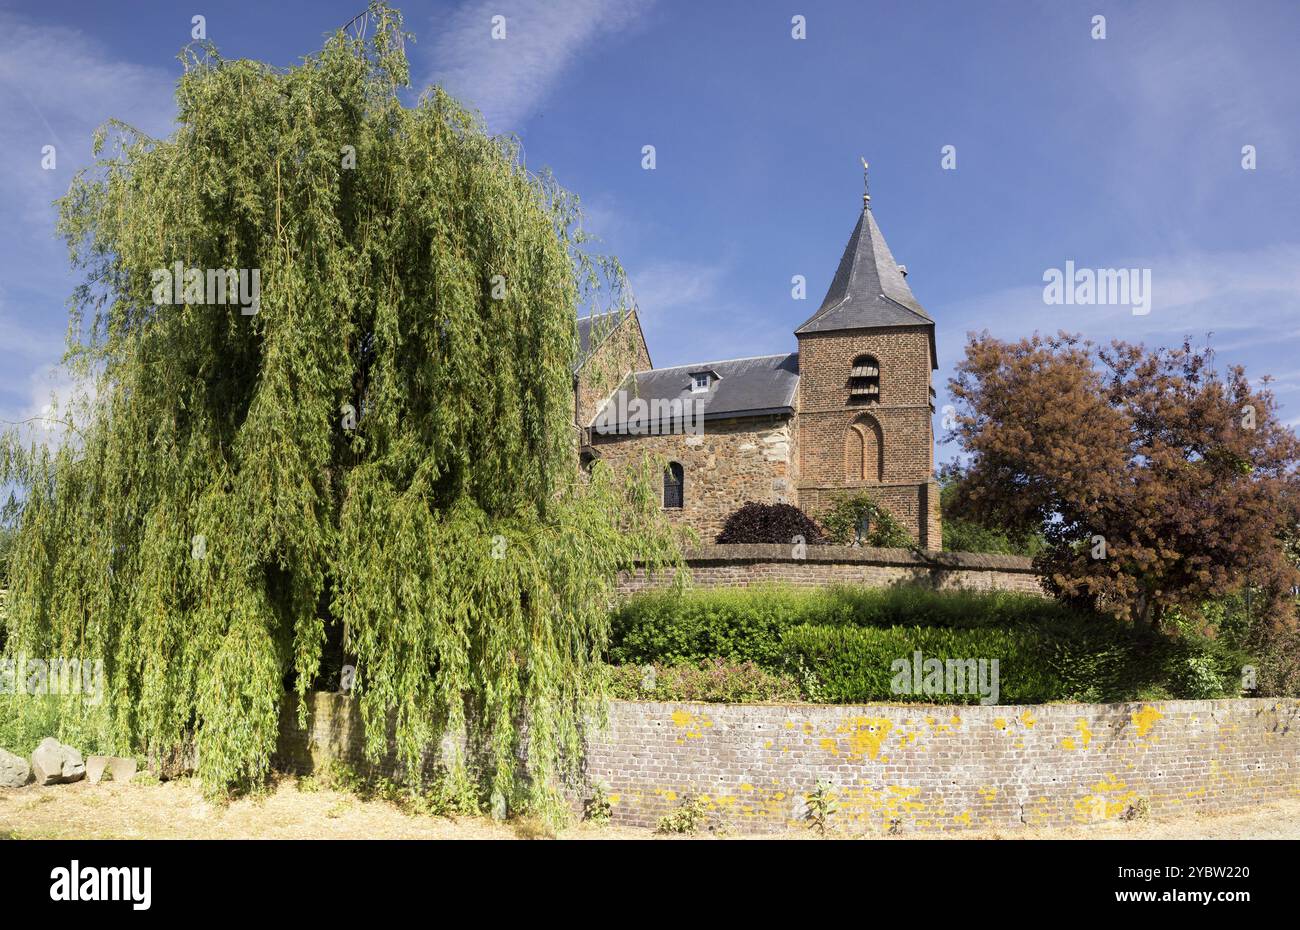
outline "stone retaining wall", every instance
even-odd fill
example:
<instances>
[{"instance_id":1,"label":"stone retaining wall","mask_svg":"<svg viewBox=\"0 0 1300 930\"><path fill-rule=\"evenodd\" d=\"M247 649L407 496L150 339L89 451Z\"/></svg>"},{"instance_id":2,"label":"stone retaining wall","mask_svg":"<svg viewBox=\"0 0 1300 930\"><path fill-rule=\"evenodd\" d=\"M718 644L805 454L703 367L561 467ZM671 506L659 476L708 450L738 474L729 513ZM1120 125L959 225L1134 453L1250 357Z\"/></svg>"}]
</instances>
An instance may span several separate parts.
<instances>
[{"instance_id":1,"label":"stone retaining wall","mask_svg":"<svg viewBox=\"0 0 1300 930\"><path fill-rule=\"evenodd\" d=\"M585 769L588 782L603 782L612 798L615 823L653 827L660 817L688 799L701 798L711 822L737 834L803 828L807 794L821 781L829 783L839 806L831 825L849 834L1076 824L1195 811L1236 812L1264 802L1300 796L1300 701L1293 699L1239 699L1102 705L982 706L883 705L871 706L685 704L612 702L608 729L592 731ZM307 772L329 758L362 761L359 716L352 701L343 695L313 694L308 732L298 731L291 707L285 710L279 762L285 767Z\"/></svg>"}]
</instances>

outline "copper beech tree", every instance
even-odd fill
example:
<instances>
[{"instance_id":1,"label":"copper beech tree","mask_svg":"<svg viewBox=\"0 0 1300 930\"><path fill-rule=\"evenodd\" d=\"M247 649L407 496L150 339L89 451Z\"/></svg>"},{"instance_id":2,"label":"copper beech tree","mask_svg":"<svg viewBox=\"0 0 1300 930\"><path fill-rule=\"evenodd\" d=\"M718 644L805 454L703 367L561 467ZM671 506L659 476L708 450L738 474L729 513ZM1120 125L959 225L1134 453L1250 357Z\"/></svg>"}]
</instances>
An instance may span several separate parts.
<instances>
[{"instance_id":1,"label":"copper beech tree","mask_svg":"<svg viewBox=\"0 0 1300 930\"><path fill-rule=\"evenodd\" d=\"M1273 624L1295 623L1291 591L1300 576L1287 547L1293 544L1297 519L1295 487L1300 440L1277 419L1274 397L1266 387L1254 389L1240 365L1219 373L1209 348L1153 348L1116 341L1105 349L1068 333L1004 343L986 333L971 336L950 388L958 403L953 433L969 457L958 494L961 516L1019 531L1040 531L1048 546L1035 559L1051 592L1159 628L1171 607L1194 614L1204 600L1251 586Z\"/></svg>"}]
</instances>

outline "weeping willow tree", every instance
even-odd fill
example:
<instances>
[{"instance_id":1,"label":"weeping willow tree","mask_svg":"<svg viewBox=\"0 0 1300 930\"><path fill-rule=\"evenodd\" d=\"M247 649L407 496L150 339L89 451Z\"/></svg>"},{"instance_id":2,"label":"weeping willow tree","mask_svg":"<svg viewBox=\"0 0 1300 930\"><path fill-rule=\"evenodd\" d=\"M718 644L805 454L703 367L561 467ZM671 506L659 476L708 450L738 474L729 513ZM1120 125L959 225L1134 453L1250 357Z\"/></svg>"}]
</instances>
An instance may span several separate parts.
<instances>
[{"instance_id":1,"label":"weeping willow tree","mask_svg":"<svg viewBox=\"0 0 1300 930\"><path fill-rule=\"evenodd\" d=\"M103 659L114 738L138 751L163 752L193 739L201 779L220 788L255 784L268 773L284 699L313 689L327 639L337 634L351 663L369 752L376 757L392 745L414 775L427 748L444 740L467 748L450 763L485 797L496 795L518 808L543 803L580 758L583 719L599 704L594 671L607 635L607 610L616 573L635 563L680 565L676 541L661 517L648 470L616 478L599 465L584 477L577 468L573 407L576 311L600 292L621 303L618 270L588 253L576 198L522 166L516 143L487 135L479 120L438 89L408 107L398 98L409 77L399 14L379 4L371 7L368 39L339 32L300 66L283 71L255 61L222 59L209 45L185 50L175 134L156 140L115 122L96 137L97 164L76 178L61 205L60 229L85 280L73 297L68 364L93 384L90 410L62 444L36 443L8 433L0 478L19 485L20 516L11 554L8 650Z\"/></svg>"}]
</instances>

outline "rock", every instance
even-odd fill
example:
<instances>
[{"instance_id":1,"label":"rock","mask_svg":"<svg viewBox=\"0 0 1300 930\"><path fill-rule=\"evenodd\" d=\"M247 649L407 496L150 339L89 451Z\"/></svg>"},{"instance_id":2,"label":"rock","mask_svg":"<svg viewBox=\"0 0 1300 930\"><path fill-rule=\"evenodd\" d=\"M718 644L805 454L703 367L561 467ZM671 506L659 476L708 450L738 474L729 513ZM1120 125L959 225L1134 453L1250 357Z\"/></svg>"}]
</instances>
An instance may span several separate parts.
<instances>
[{"instance_id":1,"label":"rock","mask_svg":"<svg viewBox=\"0 0 1300 930\"><path fill-rule=\"evenodd\" d=\"M113 782L128 782L137 773L137 761L132 758L93 755L86 759L86 775L89 782L93 784L99 783L106 771Z\"/></svg>"},{"instance_id":2,"label":"rock","mask_svg":"<svg viewBox=\"0 0 1300 930\"><path fill-rule=\"evenodd\" d=\"M84 777L86 770L81 754L74 748L62 744L52 737L48 737L41 742L33 753L31 760L31 770L38 784L43 785L74 782Z\"/></svg>"},{"instance_id":3,"label":"rock","mask_svg":"<svg viewBox=\"0 0 1300 930\"><path fill-rule=\"evenodd\" d=\"M121 782L128 782L137 774L138 764L135 758L110 757L108 769L114 781Z\"/></svg>"},{"instance_id":4,"label":"rock","mask_svg":"<svg viewBox=\"0 0 1300 930\"><path fill-rule=\"evenodd\" d=\"M97 784L101 781L102 776L108 765L109 757L97 755L91 755L85 759L86 777L89 783L93 784Z\"/></svg>"},{"instance_id":5,"label":"rock","mask_svg":"<svg viewBox=\"0 0 1300 930\"><path fill-rule=\"evenodd\" d=\"M9 752L0 748L0 788L15 788L24 786L30 778L30 766L25 758Z\"/></svg>"}]
</instances>

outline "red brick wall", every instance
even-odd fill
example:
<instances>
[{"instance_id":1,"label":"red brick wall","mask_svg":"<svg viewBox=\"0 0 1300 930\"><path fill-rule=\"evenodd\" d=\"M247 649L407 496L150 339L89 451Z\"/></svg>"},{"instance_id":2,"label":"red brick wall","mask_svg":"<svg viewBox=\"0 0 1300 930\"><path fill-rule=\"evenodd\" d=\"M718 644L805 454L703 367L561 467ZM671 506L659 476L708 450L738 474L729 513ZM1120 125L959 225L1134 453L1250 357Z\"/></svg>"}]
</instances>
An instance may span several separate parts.
<instances>
[{"instance_id":1,"label":"red brick wall","mask_svg":"<svg viewBox=\"0 0 1300 930\"><path fill-rule=\"evenodd\" d=\"M819 587L840 584L880 587L903 583L924 585L938 589L1003 590L1046 596L1029 559L1016 556L944 552L925 558L909 550L818 546L808 546L799 558L791 545L703 545L685 554L693 586L700 588L746 587L767 584ZM648 579L643 572L620 577L619 590L622 595L666 587L672 579L664 574Z\"/></svg>"},{"instance_id":2,"label":"red brick wall","mask_svg":"<svg viewBox=\"0 0 1300 930\"><path fill-rule=\"evenodd\" d=\"M927 326L810 334L800 337L799 412L797 426L799 454L797 486L800 506L813 517L825 510L839 493L866 490L894 513L923 548L942 548L937 512L932 513L925 486L931 481L934 466L930 390L931 382L930 338ZM857 405L849 403L848 380L854 358L864 354L873 356L880 365L880 402ZM863 424L860 432L852 430L855 423Z\"/></svg>"}]
</instances>

